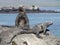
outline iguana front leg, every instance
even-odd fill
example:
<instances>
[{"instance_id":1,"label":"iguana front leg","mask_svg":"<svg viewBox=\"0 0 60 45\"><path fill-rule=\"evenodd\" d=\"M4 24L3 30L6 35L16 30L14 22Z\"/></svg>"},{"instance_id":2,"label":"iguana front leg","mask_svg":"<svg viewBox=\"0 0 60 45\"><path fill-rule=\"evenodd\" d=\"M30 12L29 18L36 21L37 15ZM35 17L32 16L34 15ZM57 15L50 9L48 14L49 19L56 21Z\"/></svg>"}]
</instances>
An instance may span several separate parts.
<instances>
[{"instance_id":1,"label":"iguana front leg","mask_svg":"<svg viewBox=\"0 0 60 45\"><path fill-rule=\"evenodd\" d=\"M36 35L37 37L42 39L42 38L39 34L39 32L37 32Z\"/></svg>"},{"instance_id":2,"label":"iguana front leg","mask_svg":"<svg viewBox=\"0 0 60 45\"><path fill-rule=\"evenodd\" d=\"M43 34L45 35L47 31L47 29L46 31L47 27L44 27L43 30Z\"/></svg>"}]
</instances>

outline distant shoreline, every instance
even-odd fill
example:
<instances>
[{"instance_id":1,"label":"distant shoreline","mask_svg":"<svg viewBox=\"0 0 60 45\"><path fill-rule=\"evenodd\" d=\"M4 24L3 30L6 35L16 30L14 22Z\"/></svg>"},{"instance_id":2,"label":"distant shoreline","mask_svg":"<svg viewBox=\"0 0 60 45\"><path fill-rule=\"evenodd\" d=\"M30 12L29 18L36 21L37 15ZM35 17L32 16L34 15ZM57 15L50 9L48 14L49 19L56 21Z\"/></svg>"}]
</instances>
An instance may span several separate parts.
<instances>
[{"instance_id":1,"label":"distant shoreline","mask_svg":"<svg viewBox=\"0 0 60 45\"><path fill-rule=\"evenodd\" d=\"M26 13L60 13L60 11L48 10L35 10L25 9L26 11ZM11 10L7 9L5 10L0 10L0 13L18 13L18 9Z\"/></svg>"},{"instance_id":2,"label":"distant shoreline","mask_svg":"<svg viewBox=\"0 0 60 45\"><path fill-rule=\"evenodd\" d=\"M18 12L16 12L10 13L12 12L6 13L7 12L1 13L0 11L0 14L18 14ZM53 12L25 12L28 13L55 13ZM56 13L60 13L60 12L56 12Z\"/></svg>"}]
</instances>

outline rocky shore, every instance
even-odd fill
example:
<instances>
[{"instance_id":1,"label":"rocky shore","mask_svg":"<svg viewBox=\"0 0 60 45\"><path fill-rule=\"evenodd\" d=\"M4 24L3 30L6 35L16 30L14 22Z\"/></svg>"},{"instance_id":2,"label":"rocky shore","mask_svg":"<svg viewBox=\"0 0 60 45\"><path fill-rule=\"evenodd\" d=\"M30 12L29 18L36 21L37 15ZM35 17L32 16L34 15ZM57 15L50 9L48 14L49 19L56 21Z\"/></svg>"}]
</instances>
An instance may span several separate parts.
<instances>
[{"instance_id":1,"label":"rocky shore","mask_svg":"<svg viewBox=\"0 0 60 45\"><path fill-rule=\"evenodd\" d=\"M10 44L7 44L7 42L9 42L13 36L19 32L20 32L24 29L21 29L17 27L4 27L0 26L0 45L60 45L60 39L56 38L50 31L46 32L50 35L43 35L42 33L40 34L39 35L44 38L40 39L42 38L37 38L36 35L32 34L24 34L16 36Z\"/></svg>"}]
</instances>

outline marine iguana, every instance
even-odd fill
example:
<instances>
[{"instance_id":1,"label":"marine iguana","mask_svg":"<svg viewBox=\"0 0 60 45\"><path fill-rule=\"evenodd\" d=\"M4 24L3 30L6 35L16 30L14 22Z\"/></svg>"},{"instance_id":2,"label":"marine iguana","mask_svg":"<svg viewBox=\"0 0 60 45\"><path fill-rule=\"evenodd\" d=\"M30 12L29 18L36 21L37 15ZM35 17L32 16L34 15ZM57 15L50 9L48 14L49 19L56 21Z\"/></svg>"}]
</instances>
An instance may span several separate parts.
<instances>
[{"instance_id":1,"label":"marine iguana","mask_svg":"<svg viewBox=\"0 0 60 45\"><path fill-rule=\"evenodd\" d=\"M44 35L48 32L46 31L49 31L47 28L54 23L50 22L46 22L44 23L39 23L39 24L34 26L32 29L28 30L24 30L18 33L12 37L10 42L6 43L9 44L10 44L14 38L18 35L25 34L29 34L33 33L34 34L39 38L42 37L38 34L43 33Z\"/></svg>"}]
</instances>

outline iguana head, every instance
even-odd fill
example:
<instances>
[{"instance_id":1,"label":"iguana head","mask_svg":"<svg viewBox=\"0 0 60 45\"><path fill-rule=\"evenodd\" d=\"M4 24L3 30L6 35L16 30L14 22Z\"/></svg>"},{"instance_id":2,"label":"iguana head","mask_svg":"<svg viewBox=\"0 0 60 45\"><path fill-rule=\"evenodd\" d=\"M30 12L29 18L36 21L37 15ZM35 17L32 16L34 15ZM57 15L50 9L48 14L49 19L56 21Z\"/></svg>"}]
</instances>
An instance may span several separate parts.
<instances>
[{"instance_id":1,"label":"iguana head","mask_svg":"<svg viewBox=\"0 0 60 45\"><path fill-rule=\"evenodd\" d=\"M46 26L48 27L54 23L52 21L48 21L47 23L46 21Z\"/></svg>"}]
</instances>

